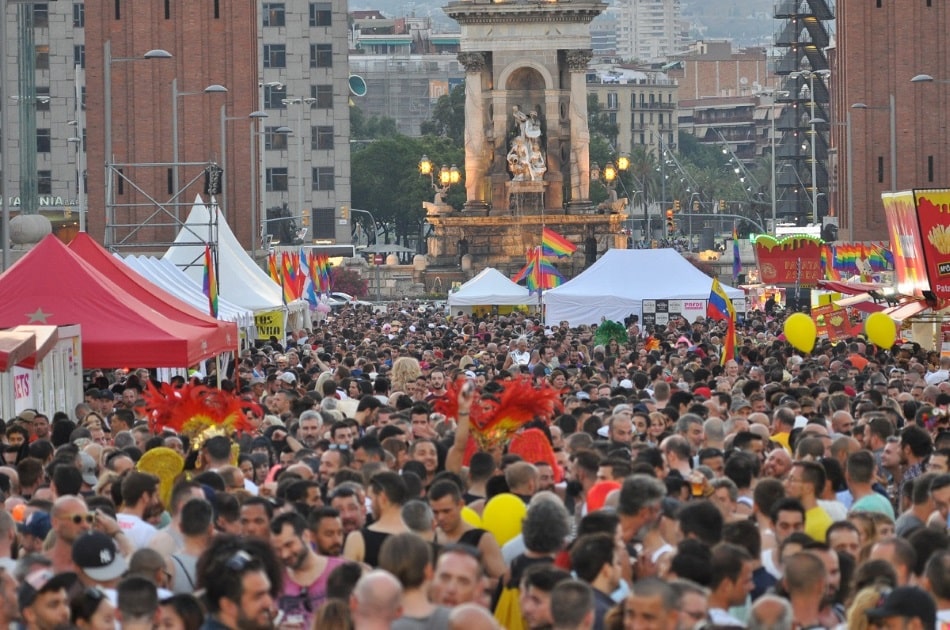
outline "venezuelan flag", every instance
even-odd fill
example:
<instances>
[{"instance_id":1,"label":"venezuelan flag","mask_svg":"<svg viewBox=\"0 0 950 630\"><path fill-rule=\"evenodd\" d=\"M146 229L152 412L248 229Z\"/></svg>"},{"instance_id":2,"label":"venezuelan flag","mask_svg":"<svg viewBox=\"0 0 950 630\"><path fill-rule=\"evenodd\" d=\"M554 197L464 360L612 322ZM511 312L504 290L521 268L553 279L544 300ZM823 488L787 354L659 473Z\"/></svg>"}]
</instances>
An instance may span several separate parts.
<instances>
[{"instance_id":1,"label":"venezuelan flag","mask_svg":"<svg viewBox=\"0 0 950 630\"><path fill-rule=\"evenodd\" d=\"M564 257L573 254L578 247L558 233L546 227L542 229L542 239L541 244L542 254L546 256Z\"/></svg>"},{"instance_id":2,"label":"venezuelan flag","mask_svg":"<svg viewBox=\"0 0 950 630\"><path fill-rule=\"evenodd\" d=\"M728 322L728 328L724 340L720 360L721 364L736 357L737 338L734 306L717 279L713 279L712 286L707 308L707 317L720 321L724 320Z\"/></svg>"},{"instance_id":3,"label":"venezuelan flag","mask_svg":"<svg viewBox=\"0 0 950 630\"><path fill-rule=\"evenodd\" d=\"M203 293L208 297L209 310L211 317L217 317L218 311L218 289L214 259L210 246L206 245L204 255Z\"/></svg>"}]
</instances>

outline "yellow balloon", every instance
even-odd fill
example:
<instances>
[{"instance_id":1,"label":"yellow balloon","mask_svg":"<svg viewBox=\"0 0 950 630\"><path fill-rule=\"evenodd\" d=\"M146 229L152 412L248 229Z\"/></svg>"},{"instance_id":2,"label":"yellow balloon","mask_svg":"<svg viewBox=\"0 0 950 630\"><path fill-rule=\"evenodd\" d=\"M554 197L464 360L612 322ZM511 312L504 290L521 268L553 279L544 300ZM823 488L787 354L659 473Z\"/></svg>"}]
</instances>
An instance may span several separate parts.
<instances>
[{"instance_id":1,"label":"yellow balloon","mask_svg":"<svg viewBox=\"0 0 950 630\"><path fill-rule=\"evenodd\" d=\"M482 520L477 512L468 506L464 506L461 511L461 516L462 520L473 527L481 529L483 526Z\"/></svg>"},{"instance_id":2,"label":"yellow balloon","mask_svg":"<svg viewBox=\"0 0 950 630\"><path fill-rule=\"evenodd\" d=\"M795 313L786 319L784 326L784 331L786 338L793 347L805 353L809 353L814 348L817 337L817 329L815 324L811 317L802 313Z\"/></svg>"},{"instance_id":3,"label":"yellow balloon","mask_svg":"<svg viewBox=\"0 0 950 630\"><path fill-rule=\"evenodd\" d=\"M523 519L527 510L524 501L512 493L503 493L494 497L486 504L482 517L482 527L494 535L499 545L504 544L521 533Z\"/></svg>"},{"instance_id":4,"label":"yellow balloon","mask_svg":"<svg viewBox=\"0 0 950 630\"><path fill-rule=\"evenodd\" d=\"M874 344L883 349L889 349L894 345L897 335L897 328L895 322L887 315L881 312L877 312L870 315L865 322L865 331L869 340Z\"/></svg>"}]
</instances>

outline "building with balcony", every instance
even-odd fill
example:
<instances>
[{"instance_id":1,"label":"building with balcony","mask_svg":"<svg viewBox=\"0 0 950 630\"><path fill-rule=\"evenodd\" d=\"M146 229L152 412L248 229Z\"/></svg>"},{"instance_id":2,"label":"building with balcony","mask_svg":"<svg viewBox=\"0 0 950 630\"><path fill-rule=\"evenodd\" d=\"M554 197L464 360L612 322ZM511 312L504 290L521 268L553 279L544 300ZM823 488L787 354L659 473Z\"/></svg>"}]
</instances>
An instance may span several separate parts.
<instances>
[{"instance_id":1,"label":"building with balcony","mask_svg":"<svg viewBox=\"0 0 950 630\"><path fill-rule=\"evenodd\" d=\"M681 0L621 0L609 12L617 16L617 57L623 60L645 63L662 62L681 51L687 42L687 28L681 17Z\"/></svg>"},{"instance_id":2,"label":"building with balcony","mask_svg":"<svg viewBox=\"0 0 950 630\"><path fill-rule=\"evenodd\" d=\"M656 156L661 144L666 147L676 146L679 127L677 111L677 84L661 72L627 68L620 66L595 65L587 72L587 93L595 96L603 111L617 126L618 130L615 147L618 152L631 152L634 147L643 147Z\"/></svg>"}]
</instances>

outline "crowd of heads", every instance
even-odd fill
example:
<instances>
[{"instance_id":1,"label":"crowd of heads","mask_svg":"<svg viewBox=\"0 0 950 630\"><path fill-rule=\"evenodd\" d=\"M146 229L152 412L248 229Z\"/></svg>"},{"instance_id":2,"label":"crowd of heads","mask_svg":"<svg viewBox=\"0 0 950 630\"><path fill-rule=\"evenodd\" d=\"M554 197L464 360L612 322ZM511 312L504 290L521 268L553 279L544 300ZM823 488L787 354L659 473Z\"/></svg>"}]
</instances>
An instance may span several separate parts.
<instances>
[{"instance_id":1,"label":"crowd of heads","mask_svg":"<svg viewBox=\"0 0 950 630\"><path fill-rule=\"evenodd\" d=\"M634 315L624 322L627 337L598 338L597 326L545 326L528 315L448 315L429 304L400 303L383 310L348 306L284 340L261 341L224 364L205 382L243 400L250 431L179 434L150 422L148 385L157 375L146 369L90 372L85 397L68 409L24 410L5 424L0 482L0 625L18 620L25 628L366 628L698 628L933 628L950 617L950 360L910 343L882 352L858 338L820 344L806 356L784 342L781 319L755 312L742 319L737 354L722 361L724 324L703 320L642 327ZM518 378L558 394L557 411L523 425L541 432L549 457L526 459L503 445L485 451L475 447L463 397L444 405L454 383L471 382L484 400L496 400ZM200 376L170 378L173 387L192 387Z\"/></svg>"}]
</instances>

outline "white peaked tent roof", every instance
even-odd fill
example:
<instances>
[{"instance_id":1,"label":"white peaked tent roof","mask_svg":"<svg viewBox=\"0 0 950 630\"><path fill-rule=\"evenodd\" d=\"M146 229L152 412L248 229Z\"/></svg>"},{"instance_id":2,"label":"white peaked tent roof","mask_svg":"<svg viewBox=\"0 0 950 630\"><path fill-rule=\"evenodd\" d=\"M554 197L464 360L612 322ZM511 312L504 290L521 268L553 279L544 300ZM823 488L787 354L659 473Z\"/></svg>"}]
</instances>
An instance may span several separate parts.
<instances>
[{"instance_id":1,"label":"white peaked tent roof","mask_svg":"<svg viewBox=\"0 0 950 630\"><path fill-rule=\"evenodd\" d=\"M558 287L544 292L545 320L549 326L565 320L573 326L598 323L604 318L614 321L622 321L631 314L642 315L642 300L709 299L713 279L700 271L674 249L610 249L583 273ZM744 297L742 290L722 285L725 292L732 299Z\"/></svg>"},{"instance_id":2,"label":"white peaked tent roof","mask_svg":"<svg viewBox=\"0 0 950 630\"><path fill-rule=\"evenodd\" d=\"M489 267L485 269L460 287L458 291L449 294L448 303L450 307L465 306L498 305L519 305L530 304L533 300L528 289L513 282L497 270Z\"/></svg>"},{"instance_id":3,"label":"white peaked tent roof","mask_svg":"<svg viewBox=\"0 0 950 630\"><path fill-rule=\"evenodd\" d=\"M208 300L203 291L203 287L197 283L180 268L168 260L154 257L131 255L123 258L118 254L113 254L120 260L136 272L160 287L203 312L207 312ZM248 328L254 326L254 314L246 308L238 306L219 296L218 307L218 319L235 322L240 328Z\"/></svg>"},{"instance_id":4,"label":"white peaked tent roof","mask_svg":"<svg viewBox=\"0 0 950 630\"><path fill-rule=\"evenodd\" d=\"M262 311L283 309L282 289L263 271L245 251L235 237L222 213L218 208L216 225L218 240L218 281L220 296L226 300L251 311ZM198 195L184 225L176 237L175 242L163 256L163 260L168 260L183 270L194 282L203 283L203 260L205 243L212 241L213 233L211 210L203 202L202 197ZM306 308L306 302L288 306L293 310Z\"/></svg>"}]
</instances>

